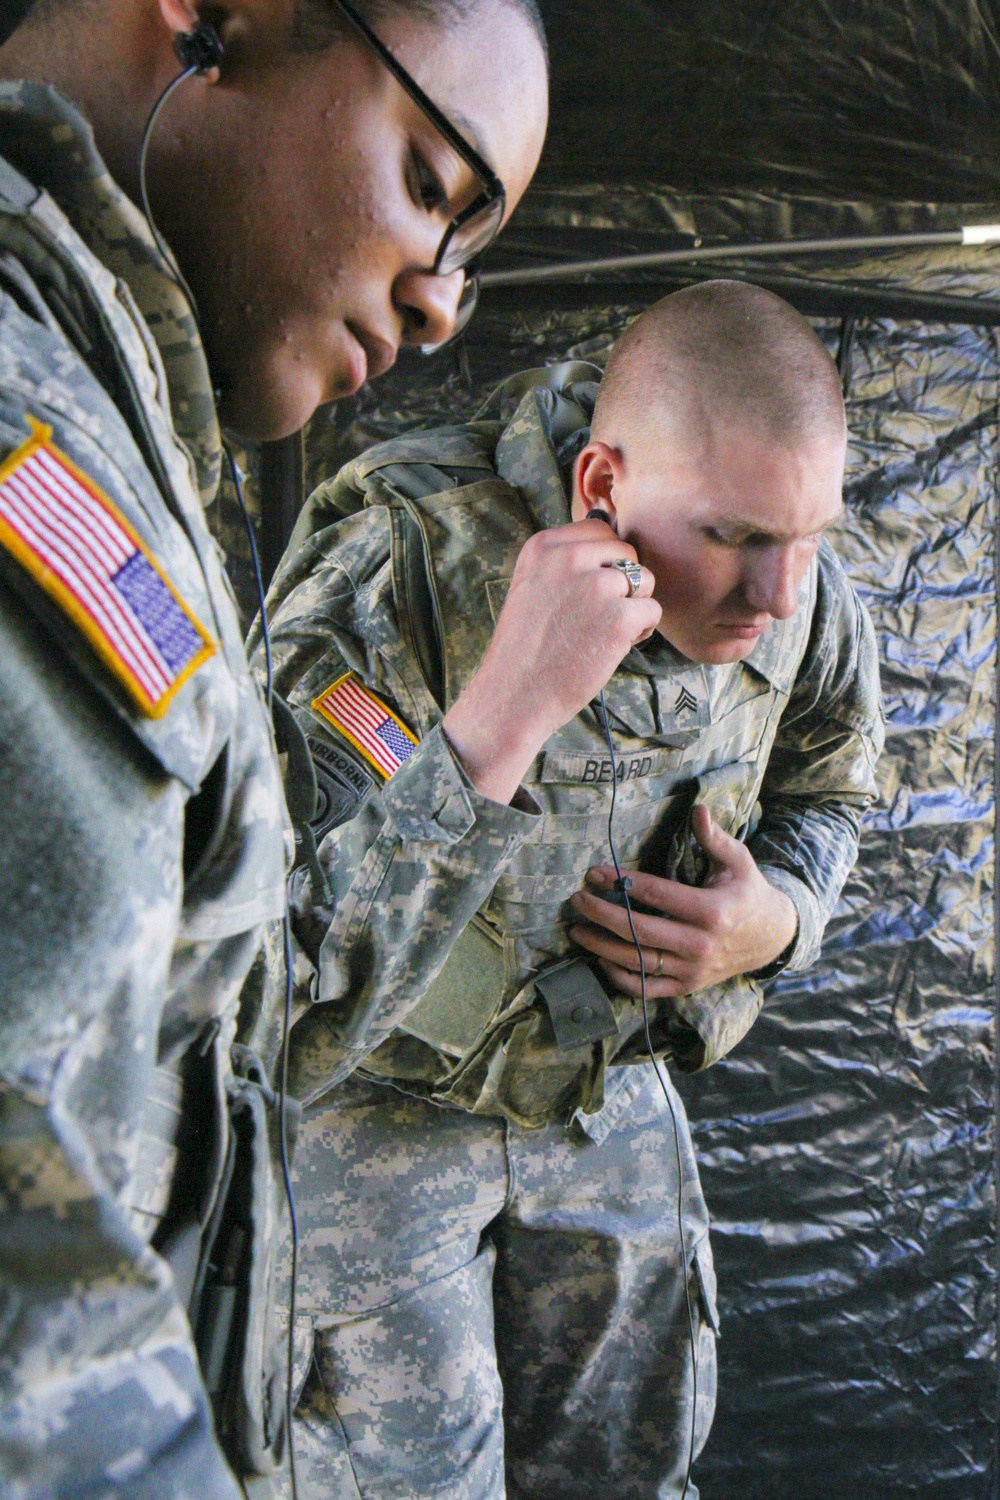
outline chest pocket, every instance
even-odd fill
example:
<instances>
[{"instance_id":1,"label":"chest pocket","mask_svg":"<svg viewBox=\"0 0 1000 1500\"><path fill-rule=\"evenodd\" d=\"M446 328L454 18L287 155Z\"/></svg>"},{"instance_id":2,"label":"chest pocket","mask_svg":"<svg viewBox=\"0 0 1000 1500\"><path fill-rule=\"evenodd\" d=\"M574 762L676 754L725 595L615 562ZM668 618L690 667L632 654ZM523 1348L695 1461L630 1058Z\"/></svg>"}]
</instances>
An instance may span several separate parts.
<instances>
[{"instance_id":1,"label":"chest pocket","mask_svg":"<svg viewBox=\"0 0 1000 1500\"><path fill-rule=\"evenodd\" d=\"M706 771L687 784L683 808L679 809L660 873L667 878L689 885L702 885L708 873L707 860L692 831L692 816L696 806L706 806L714 822L734 838L743 838L748 830L757 789L754 764L734 761Z\"/></svg>"},{"instance_id":2,"label":"chest pocket","mask_svg":"<svg viewBox=\"0 0 1000 1500\"><path fill-rule=\"evenodd\" d=\"M692 767L694 775L737 761L757 761L767 739L769 726L773 718L780 717L787 696L762 679L744 670L717 707L714 717L685 746L681 761L682 768Z\"/></svg>"},{"instance_id":3,"label":"chest pocket","mask_svg":"<svg viewBox=\"0 0 1000 1500\"><path fill-rule=\"evenodd\" d=\"M691 830L691 814L697 805L706 805L714 821L734 838L743 840L753 832L756 806L773 741L787 700L787 694L769 686L724 714L704 731L699 743L681 756L681 773L690 768L692 774L688 789L689 805L678 823L664 861L663 874L688 884L701 884L707 873L704 856Z\"/></svg>"}]
</instances>

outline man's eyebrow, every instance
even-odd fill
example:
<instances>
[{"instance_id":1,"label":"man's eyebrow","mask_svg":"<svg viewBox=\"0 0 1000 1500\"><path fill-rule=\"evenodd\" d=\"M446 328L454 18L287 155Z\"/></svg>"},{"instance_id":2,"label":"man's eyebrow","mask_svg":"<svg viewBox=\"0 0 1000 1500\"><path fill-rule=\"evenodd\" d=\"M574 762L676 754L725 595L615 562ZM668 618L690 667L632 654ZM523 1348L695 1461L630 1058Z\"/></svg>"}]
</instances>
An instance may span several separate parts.
<instances>
[{"instance_id":1,"label":"man's eyebrow","mask_svg":"<svg viewBox=\"0 0 1000 1500\"><path fill-rule=\"evenodd\" d=\"M790 534L772 531L755 521L740 517L730 516L717 518L710 523L714 528L723 531L743 532L766 537L779 542L793 540L797 534ZM823 533L832 525L841 520L845 513L845 508L842 503L837 511L815 531L802 535L815 535Z\"/></svg>"}]
</instances>

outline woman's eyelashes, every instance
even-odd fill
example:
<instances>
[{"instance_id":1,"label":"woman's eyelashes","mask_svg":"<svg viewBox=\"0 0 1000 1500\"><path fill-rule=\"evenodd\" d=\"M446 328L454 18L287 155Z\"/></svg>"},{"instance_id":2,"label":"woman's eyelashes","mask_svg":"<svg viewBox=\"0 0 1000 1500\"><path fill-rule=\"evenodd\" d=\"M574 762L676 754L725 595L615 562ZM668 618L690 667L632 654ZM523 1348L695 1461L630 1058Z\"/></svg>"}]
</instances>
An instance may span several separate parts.
<instances>
[{"instance_id":1,"label":"woman's eyelashes","mask_svg":"<svg viewBox=\"0 0 1000 1500\"><path fill-rule=\"evenodd\" d=\"M418 204L428 212L434 212L445 209L448 204L448 194L440 178L420 152L414 150L412 154L415 190L414 195Z\"/></svg>"}]
</instances>

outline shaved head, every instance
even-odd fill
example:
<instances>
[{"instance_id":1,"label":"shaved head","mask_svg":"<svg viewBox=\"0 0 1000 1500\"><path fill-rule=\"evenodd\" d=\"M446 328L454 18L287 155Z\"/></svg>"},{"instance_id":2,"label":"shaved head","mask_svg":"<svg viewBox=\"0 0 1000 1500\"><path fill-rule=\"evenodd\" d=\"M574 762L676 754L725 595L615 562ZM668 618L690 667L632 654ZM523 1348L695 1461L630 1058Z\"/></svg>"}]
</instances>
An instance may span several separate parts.
<instances>
[{"instance_id":1,"label":"shaved head","mask_svg":"<svg viewBox=\"0 0 1000 1500\"><path fill-rule=\"evenodd\" d=\"M746 657L775 620L789 618L800 606L799 590L825 531L839 517L847 437L844 404L835 365L804 318L776 295L740 281L713 280L668 296L637 318L613 349L599 393L590 436L574 465L572 513L575 520L597 511L630 546L655 578L654 596L663 611L657 629L684 657L705 663L724 664Z\"/></svg>"},{"instance_id":2,"label":"shaved head","mask_svg":"<svg viewBox=\"0 0 1000 1500\"><path fill-rule=\"evenodd\" d=\"M788 450L814 442L844 441L847 432L844 407L837 367L806 320L791 306L769 291L740 281L719 279L693 286L663 298L634 321L612 350L598 396L592 427L593 436L628 451L667 434L703 451L712 450L714 433L736 425Z\"/></svg>"}]
</instances>

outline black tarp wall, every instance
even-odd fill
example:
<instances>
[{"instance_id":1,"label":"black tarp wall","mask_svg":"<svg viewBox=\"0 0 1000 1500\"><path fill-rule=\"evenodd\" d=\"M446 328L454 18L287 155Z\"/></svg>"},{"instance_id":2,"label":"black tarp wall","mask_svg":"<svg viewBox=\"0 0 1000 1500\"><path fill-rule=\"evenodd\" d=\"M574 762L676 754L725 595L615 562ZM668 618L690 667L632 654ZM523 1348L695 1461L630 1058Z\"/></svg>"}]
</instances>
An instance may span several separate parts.
<instances>
[{"instance_id":1,"label":"black tarp wall","mask_svg":"<svg viewBox=\"0 0 1000 1500\"><path fill-rule=\"evenodd\" d=\"M985 1500L996 1495L996 1134L993 851L995 742L997 453L1000 352L996 328L971 326L959 305L945 320L902 316L884 292L1000 297L1000 252L985 249L756 264L744 259L740 274L812 278L813 286L790 291L843 363L852 433L844 523L835 542L877 622L889 725L880 805L867 824L861 858L832 923L821 962L808 974L780 979L749 1039L727 1063L684 1084L713 1219L724 1316L718 1420L697 1472L703 1500L873 1500L914 1493L946 1500ZM584 0L572 7L547 4L553 59L553 126L538 180L491 259L493 268L707 241L911 229L1000 219L1000 57L994 8L970 3L720 0L696 4ZM428 362L407 359L380 385L316 419L306 442L307 477L315 482L369 442L406 428L469 417L495 382L515 369L579 355L602 360L612 339L642 306L685 277L654 277L490 292L461 346Z\"/></svg>"}]
</instances>

